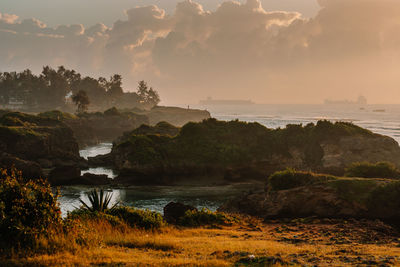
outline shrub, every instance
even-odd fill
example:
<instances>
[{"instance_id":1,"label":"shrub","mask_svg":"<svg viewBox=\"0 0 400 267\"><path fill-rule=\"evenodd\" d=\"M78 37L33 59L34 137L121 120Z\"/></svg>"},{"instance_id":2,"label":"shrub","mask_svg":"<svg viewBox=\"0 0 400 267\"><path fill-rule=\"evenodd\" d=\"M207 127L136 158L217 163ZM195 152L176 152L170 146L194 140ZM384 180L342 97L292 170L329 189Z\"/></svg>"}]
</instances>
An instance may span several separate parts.
<instances>
[{"instance_id":1,"label":"shrub","mask_svg":"<svg viewBox=\"0 0 400 267\"><path fill-rule=\"evenodd\" d=\"M345 176L350 177L373 178L400 178L400 172L395 166L395 165L389 162L381 162L373 163L363 162L354 163L349 166L345 171Z\"/></svg>"},{"instance_id":2,"label":"shrub","mask_svg":"<svg viewBox=\"0 0 400 267\"><path fill-rule=\"evenodd\" d=\"M276 191L289 189L318 183L331 180L335 180L336 178L332 176L319 174L315 174L311 172L296 171L291 169L287 169L285 170L276 172L269 177L267 185L269 190L273 190Z\"/></svg>"},{"instance_id":3,"label":"shrub","mask_svg":"<svg viewBox=\"0 0 400 267\"><path fill-rule=\"evenodd\" d=\"M103 189L99 190L95 189L87 193L87 194L90 204L90 206L87 204L81 199L80 200L81 204L83 205L81 209L83 209L87 210L91 212L104 212L109 209L114 209L113 208L119 203L113 204L115 205L110 208L108 208L112 197L112 193L107 192L105 193Z\"/></svg>"},{"instance_id":4,"label":"shrub","mask_svg":"<svg viewBox=\"0 0 400 267\"><path fill-rule=\"evenodd\" d=\"M179 217L178 225L190 227L196 227L208 225L226 225L228 224L233 220L227 216L223 213L217 212L213 212L207 209L203 209L201 210L190 210L186 211L185 215L180 218Z\"/></svg>"},{"instance_id":5,"label":"shrub","mask_svg":"<svg viewBox=\"0 0 400 267\"><path fill-rule=\"evenodd\" d=\"M14 247L19 248L32 247L39 236L44 236L50 233L50 229L56 229L62 226L61 213L57 201L57 195L53 195L50 185L45 180L32 180L26 181L21 177L21 173L14 170L8 171L0 168L0 246L7 248Z\"/></svg>"},{"instance_id":6,"label":"shrub","mask_svg":"<svg viewBox=\"0 0 400 267\"><path fill-rule=\"evenodd\" d=\"M119 218L124 221L130 226L134 228L153 229L158 229L165 225L165 222L163 218L159 213L148 210L142 210L131 208L132 207L121 206L108 211L108 213Z\"/></svg>"}]
</instances>

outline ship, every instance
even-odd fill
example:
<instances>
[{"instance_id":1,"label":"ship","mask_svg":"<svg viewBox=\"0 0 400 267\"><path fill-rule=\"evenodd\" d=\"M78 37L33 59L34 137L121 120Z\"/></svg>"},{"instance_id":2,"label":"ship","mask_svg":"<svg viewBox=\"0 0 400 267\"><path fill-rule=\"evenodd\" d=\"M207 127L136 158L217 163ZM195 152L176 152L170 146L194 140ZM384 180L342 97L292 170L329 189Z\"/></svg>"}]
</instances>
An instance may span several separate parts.
<instances>
[{"instance_id":1,"label":"ship","mask_svg":"<svg viewBox=\"0 0 400 267\"><path fill-rule=\"evenodd\" d=\"M250 100L235 100L217 99L213 99L210 97L207 98L207 99L199 101L199 104L202 105L252 105L256 104L252 101Z\"/></svg>"},{"instance_id":2,"label":"ship","mask_svg":"<svg viewBox=\"0 0 400 267\"><path fill-rule=\"evenodd\" d=\"M356 101L344 100L333 100L327 99L323 102L326 104L331 105L333 104L336 105L367 105L367 101L366 97L360 95Z\"/></svg>"}]
</instances>

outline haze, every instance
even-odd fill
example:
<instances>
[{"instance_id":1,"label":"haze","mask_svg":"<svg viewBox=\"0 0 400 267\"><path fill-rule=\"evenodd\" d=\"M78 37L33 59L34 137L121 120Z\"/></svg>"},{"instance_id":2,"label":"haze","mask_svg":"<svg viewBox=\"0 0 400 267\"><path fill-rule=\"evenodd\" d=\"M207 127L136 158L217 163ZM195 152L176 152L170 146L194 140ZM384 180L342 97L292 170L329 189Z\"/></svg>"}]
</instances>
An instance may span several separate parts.
<instances>
[{"instance_id":1,"label":"haze","mask_svg":"<svg viewBox=\"0 0 400 267\"><path fill-rule=\"evenodd\" d=\"M399 55L400 49L400 2L393 0L320 0L318 4L314 1L274 0L263 1L251 0L236 2L210 1L139 1L131 0L105 1L54 1L2 0L0 4L0 71L18 71L29 68L38 73L44 65L56 66L62 65L92 76L109 76L117 72L124 77L124 89L134 91L138 80L144 79L160 92L162 104L193 103L207 97L234 99L251 99L259 103L321 103L325 98L338 99L354 99L364 94L371 103L399 103L400 95Z\"/></svg>"}]
</instances>

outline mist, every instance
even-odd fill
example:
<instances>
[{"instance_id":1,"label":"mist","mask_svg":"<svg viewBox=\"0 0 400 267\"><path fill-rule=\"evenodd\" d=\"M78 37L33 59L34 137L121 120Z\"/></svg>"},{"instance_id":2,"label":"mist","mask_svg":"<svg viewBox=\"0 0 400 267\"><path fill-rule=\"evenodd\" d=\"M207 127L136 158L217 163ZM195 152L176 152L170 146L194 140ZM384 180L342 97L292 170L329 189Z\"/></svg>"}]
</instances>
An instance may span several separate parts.
<instances>
[{"instance_id":1,"label":"mist","mask_svg":"<svg viewBox=\"0 0 400 267\"><path fill-rule=\"evenodd\" d=\"M0 13L0 71L22 70L29 68L39 73L44 65L56 66L63 65L77 70L87 75L108 77L117 72L123 76L123 88L128 91L134 91L139 80L147 80L159 91L163 104L178 104L195 103L209 96L228 99L251 99L258 103L321 103L325 98L338 99L354 99L359 95L365 95L370 103L400 103L400 77L397 72L399 64L400 40L400 2L393 0L319 0L320 10L316 15L308 17L294 11L276 11L264 8L260 0L248 0L243 2L224 2L210 11L195 1L184 1L177 4L174 10L165 10L155 5L137 7L126 10L122 19L116 21L110 26L100 23L86 27L78 21L74 24L54 26L48 26L38 18L30 19L20 19L18 14Z\"/></svg>"}]
</instances>

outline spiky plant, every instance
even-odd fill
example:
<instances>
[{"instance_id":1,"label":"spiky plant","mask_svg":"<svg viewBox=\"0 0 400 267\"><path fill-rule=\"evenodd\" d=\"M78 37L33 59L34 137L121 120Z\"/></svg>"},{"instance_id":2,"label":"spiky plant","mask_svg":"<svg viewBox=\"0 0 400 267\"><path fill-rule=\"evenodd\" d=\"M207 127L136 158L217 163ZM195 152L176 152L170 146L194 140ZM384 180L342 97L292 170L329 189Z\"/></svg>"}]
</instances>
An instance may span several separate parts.
<instances>
[{"instance_id":1,"label":"spiky plant","mask_svg":"<svg viewBox=\"0 0 400 267\"><path fill-rule=\"evenodd\" d=\"M115 204L110 208L109 207L110 202L112 198L112 193L108 192L104 192L103 188L99 190L95 189L86 194L87 195L90 203L89 205L85 203L81 198L80 201L83 205L82 208L88 210L92 212L104 212L109 209L114 209L118 204L118 202Z\"/></svg>"}]
</instances>

